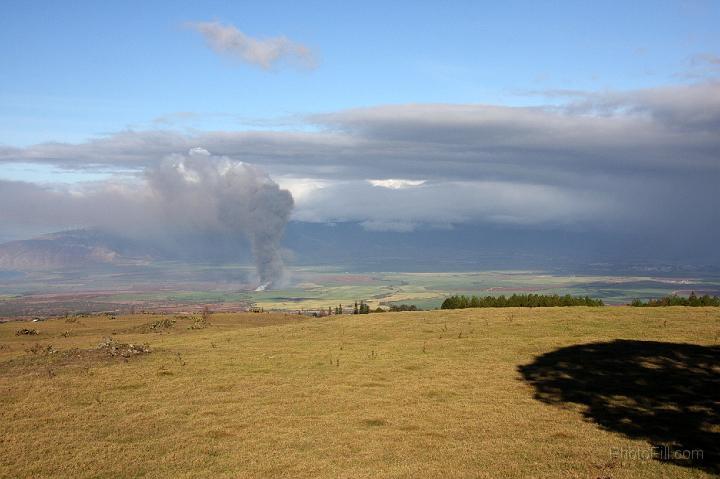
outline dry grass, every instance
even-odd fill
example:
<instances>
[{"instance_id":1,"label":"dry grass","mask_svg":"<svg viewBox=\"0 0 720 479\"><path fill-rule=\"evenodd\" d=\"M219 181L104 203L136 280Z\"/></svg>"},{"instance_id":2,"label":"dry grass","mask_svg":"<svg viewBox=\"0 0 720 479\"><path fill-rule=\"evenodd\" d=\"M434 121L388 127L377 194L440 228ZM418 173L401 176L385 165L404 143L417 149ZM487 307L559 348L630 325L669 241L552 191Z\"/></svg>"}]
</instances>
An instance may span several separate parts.
<instances>
[{"instance_id":1,"label":"dry grass","mask_svg":"<svg viewBox=\"0 0 720 479\"><path fill-rule=\"evenodd\" d=\"M611 448L648 449L648 442L605 429L583 416L581 405L555 405L535 400L535 389L521 378L518 367L532 362L536 356L567 346L618 338L716 345L720 331L720 310L696 308L619 308L496 309L380 314L309 319L279 314L213 314L206 329L192 329L194 318L143 315L110 318L97 315L69 323L61 319L38 323L0 323L0 477L570 477L615 478L704 477L704 470L648 460L621 460L611 457ZM126 358L97 354L96 346L107 336L121 343L149 343L153 352ZM38 336L16 336L15 331L24 327L38 329ZM171 328L147 328L161 319L175 319Z\"/></svg>"}]
</instances>

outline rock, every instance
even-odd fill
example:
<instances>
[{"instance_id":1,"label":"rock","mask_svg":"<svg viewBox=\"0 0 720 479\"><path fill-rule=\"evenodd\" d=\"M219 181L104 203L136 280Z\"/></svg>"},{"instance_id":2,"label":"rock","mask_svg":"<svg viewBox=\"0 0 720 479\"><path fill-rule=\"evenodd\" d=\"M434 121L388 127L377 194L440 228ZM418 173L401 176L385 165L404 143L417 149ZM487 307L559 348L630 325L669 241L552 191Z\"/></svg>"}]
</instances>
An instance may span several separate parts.
<instances>
[{"instance_id":1,"label":"rock","mask_svg":"<svg viewBox=\"0 0 720 479\"><path fill-rule=\"evenodd\" d=\"M137 344L120 343L111 338L106 338L98 345L97 349L105 351L109 355L115 357L117 356L125 358L141 354L147 354L151 352L151 349L147 343L141 345Z\"/></svg>"},{"instance_id":2,"label":"rock","mask_svg":"<svg viewBox=\"0 0 720 479\"><path fill-rule=\"evenodd\" d=\"M20 336L21 335L39 335L39 331L35 329L34 329L23 328L16 331L16 335Z\"/></svg>"}]
</instances>

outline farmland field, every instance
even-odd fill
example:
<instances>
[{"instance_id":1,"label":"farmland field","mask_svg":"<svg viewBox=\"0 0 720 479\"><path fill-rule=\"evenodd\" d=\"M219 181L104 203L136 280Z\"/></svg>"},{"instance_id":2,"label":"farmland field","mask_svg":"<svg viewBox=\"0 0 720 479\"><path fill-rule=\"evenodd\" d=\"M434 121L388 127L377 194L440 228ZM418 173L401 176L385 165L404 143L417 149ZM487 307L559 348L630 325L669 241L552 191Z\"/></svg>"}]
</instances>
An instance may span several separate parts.
<instances>
[{"instance_id":1,"label":"farmland field","mask_svg":"<svg viewBox=\"0 0 720 479\"><path fill-rule=\"evenodd\" d=\"M0 319L47 317L70 313L108 311L125 312L196 312L206 306L215 311L242 311L254 306L276 311L321 310L365 300L373 309L379 305L413 304L422 309L437 309L445 297L456 294L505 295L528 293L586 295L604 300L606 304L627 304L635 298L648 299L676 293L688 295L692 290L699 294L720 295L720 279L714 276L636 276L570 275L552 274L540 271L501 271L420 273L398 272L350 272L328 267L297 267L289 270L285 281L266 291L255 291L251 268L243 265L195 265L167 263L146 267L111 271L26 273L23 277L0 281Z\"/></svg>"},{"instance_id":2,"label":"farmland field","mask_svg":"<svg viewBox=\"0 0 720 479\"><path fill-rule=\"evenodd\" d=\"M566 477L619 478L709 477L718 471L720 308L572 308L458 310L335 316L319 318L277 313L215 313L204 319L199 315L101 315L34 322L0 323L0 477ZM703 457L672 456L670 461L650 455L653 445L674 452L702 450ZM25 328L39 334L17 334ZM448 275L446 286L457 279Z\"/></svg>"}]
</instances>

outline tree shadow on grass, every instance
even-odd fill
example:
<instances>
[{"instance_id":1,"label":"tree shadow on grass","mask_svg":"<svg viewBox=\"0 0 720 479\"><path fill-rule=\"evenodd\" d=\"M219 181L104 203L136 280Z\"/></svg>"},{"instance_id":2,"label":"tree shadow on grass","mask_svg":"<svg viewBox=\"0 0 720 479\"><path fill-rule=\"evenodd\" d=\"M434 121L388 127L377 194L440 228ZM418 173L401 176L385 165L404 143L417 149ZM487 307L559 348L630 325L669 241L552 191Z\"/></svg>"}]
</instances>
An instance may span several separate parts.
<instances>
[{"instance_id":1,"label":"tree shadow on grass","mask_svg":"<svg viewBox=\"0 0 720 479\"><path fill-rule=\"evenodd\" d=\"M584 416L605 429L621 433L631 438L647 440L651 445L654 458L684 466L703 469L710 472L720 472L720 347L674 343L628 340L615 340L610 342L582 344L563 348L538 356L532 363L517 367L523 378L535 388L535 398L546 403L557 405L573 403L585 406ZM687 452L701 450L703 454Z\"/></svg>"}]
</instances>

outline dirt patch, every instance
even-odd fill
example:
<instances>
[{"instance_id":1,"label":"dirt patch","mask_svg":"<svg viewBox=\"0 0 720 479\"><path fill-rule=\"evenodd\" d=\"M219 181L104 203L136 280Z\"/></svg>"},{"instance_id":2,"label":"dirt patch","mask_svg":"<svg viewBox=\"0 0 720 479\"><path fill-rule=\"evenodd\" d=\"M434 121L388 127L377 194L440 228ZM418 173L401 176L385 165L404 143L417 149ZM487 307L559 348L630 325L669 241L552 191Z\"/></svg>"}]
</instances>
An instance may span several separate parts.
<instances>
[{"instance_id":1,"label":"dirt patch","mask_svg":"<svg viewBox=\"0 0 720 479\"><path fill-rule=\"evenodd\" d=\"M111 338L105 338L96 348L88 349L80 349L76 348L65 350L56 350L52 344L42 344L38 343L25 350L25 356L8 360L0 363L0 376L10 376L14 377L32 375L44 375L49 374L52 378L58 369L67 367L84 369L88 370L93 366L103 363L112 362L117 360L128 361L136 357L146 355L153 351L148 344L120 343Z\"/></svg>"},{"instance_id":2,"label":"dirt patch","mask_svg":"<svg viewBox=\"0 0 720 479\"><path fill-rule=\"evenodd\" d=\"M46 355L58 353L51 344L44 345L36 344L26 350L26 352L37 355Z\"/></svg>"}]
</instances>

